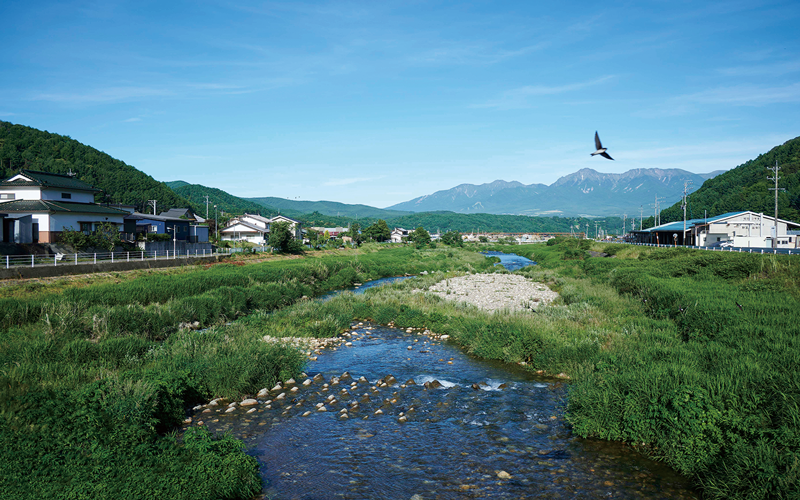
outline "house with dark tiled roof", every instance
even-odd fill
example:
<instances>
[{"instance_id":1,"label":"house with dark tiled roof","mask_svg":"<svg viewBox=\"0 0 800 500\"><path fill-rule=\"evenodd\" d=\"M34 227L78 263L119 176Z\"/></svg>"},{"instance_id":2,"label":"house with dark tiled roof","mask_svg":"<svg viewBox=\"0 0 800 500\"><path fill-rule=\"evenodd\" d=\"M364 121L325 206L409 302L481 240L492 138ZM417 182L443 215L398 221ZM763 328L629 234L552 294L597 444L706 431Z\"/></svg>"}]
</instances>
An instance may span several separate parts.
<instances>
[{"instance_id":1,"label":"house with dark tiled roof","mask_svg":"<svg viewBox=\"0 0 800 500\"><path fill-rule=\"evenodd\" d=\"M77 179L72 175L59 174L30 170L21 170L19 173L0 183L0 213L4 214L0 236L5 243L50 243L57 242L62 232L67 229L79 230L88 233L95 231L99 225L109 223L121 228L126 211L95 203L94 196L99 190Z\"/></svg>"}]
</instances>

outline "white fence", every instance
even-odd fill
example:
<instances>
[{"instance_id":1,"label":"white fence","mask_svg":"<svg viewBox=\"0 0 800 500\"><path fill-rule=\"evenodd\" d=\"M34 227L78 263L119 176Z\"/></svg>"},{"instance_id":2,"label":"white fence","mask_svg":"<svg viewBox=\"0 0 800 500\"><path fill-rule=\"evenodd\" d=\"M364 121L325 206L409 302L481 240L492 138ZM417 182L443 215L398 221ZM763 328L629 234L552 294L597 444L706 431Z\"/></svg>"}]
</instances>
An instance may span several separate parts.
<instances>
[{"instance_id":1,"label":"white fence","mask_svg":"<svg viewBox=\"0 0 800 500\"><path fill-rule=\"evenodd\" d=\"M127 262L151 260L155 261L168 259L212 257L216 255L231 255L230 249L219 249L215 252L211 250L199 250L182 252L168 251L140 251L97 253L81 253L46 255L0 256L2 261L1 265L8 269L16 267L32 267L105 263Z\"/></svg>"},{"instance_id":2,"label":"white fence","mask_svg":"<svg viewBox=\"0 0 800 500\"><path fill-rule=\"evenodd\" d=\"M784 248L773 249L769 248L730 247L705 247L688 245L688 246L668 244L636 243L634 242L624 242L624 243L633 245L666 248L683 248L703 250L742 253L773 254L800 255L800 249Z\"/></svg>"}]
</instances>

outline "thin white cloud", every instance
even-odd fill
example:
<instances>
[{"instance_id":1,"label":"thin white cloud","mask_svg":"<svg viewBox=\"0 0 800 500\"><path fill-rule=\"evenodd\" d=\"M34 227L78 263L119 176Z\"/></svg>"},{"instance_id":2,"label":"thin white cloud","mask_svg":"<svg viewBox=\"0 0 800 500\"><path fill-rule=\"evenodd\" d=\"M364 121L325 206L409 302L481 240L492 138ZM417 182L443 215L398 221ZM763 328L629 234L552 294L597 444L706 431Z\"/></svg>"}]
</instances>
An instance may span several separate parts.
<instances>
[{"instance_id":1,"label":"thin white cloud","mask_svg":"<svg viewBox=\"0 0 800 500\"><path fill-rule=\"evenodd\" d=\"M724 76L750 76L754 77L761 76L768 76L775 77L793 73L800 72L800 60L788 61L765 64L752 64L741 66L721 68L717 71Z\"/></svg>"},{"instance_id":2,"label":"thin white cloud","mask_svg":"<svg viewBox=\"0 0 800 500\"><path fill-rule=\"evenodd\" d=\"M612 74L590 81L574 83L556 86L533 85L521 87L504 92L499 98L488 101L482 104L473 105L473 107L484 108L511 109L526 107L530 106L530 99L534 97L559 94L572 92L601 84L615 78Z\"/></svg>"},{"instance_id":3,"label":"thin white cloud","mask_svg":"<svg viewBox=\"0 0 800 500\"><path fill-rule=\"evenodd\" d=\"M131 118L130 118L123 120L123 122L128 123L143 121L141 117L133 117Z\"/></svg>"},{"instance_id":4,"label":"thin white cloud","mask_svg":"<svg viewBox=\"0 0 800 500\"><path fill-rule=\"evenodd\" d=\"M124 86L122 87L111 87L100 89L95 89L89 92L77 93L42 93L33 95L30 99L36 101L45 101L69 104L91 104L138 100L148 98L169 96L174 94L169 90L150 87L138 86Z\"/></svg>"},{"instance_id":5,"label":"thin white cloud","mask_svg":"<svg viewBox=\"0 0 800 500\"><path fill-rule=\"evenodd\" d=\"M361 182L371 181L381 179L386 176L380 176L378 177L359 177L339 179L332 179L322 184L325 186L340 186L349 185Z\"/></svg>"},{"instance_id":6,"label":"thin white cloud","mask_svg":"<svg viewBox=\"0 0 800 500\"><path fill-rule=\"evenodd\" d=\"M661 104L639 112L635 112L634 116L653 118L658 118L666 116L679 116L693 113L707 105L719 105L757 107L774 104L800 103L800 82L786 85L776 86L744 84L726 87L719 87L691 94L687 94L674 97Z\"/></svg>"}]
</instances>

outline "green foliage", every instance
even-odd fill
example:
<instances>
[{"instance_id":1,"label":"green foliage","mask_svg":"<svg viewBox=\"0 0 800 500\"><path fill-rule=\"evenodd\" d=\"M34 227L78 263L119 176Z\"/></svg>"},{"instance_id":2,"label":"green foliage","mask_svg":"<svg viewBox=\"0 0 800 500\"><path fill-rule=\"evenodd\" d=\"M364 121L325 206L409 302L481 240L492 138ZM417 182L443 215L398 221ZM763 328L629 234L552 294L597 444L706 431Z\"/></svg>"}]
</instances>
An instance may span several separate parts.
<instances>
[{"instance_id":1,"label":"green foliage","mask_svg":"<svg viewBox=\"0 0 800 500\"><path fill-rule=\"evenodd\" d=\"M413 232L409 233L408 240L414 242L417 248L420 249L431 244L431 238L429 233L421 226L414 230Z\"/></svg>"},{"instance_id":2,"label":"green foliage","mask_svg":"<svg viewBox=\"0 0 800 500\"><path fill-rule=\"evenodd\" d=\"M310 314L265 314L309 296L364 280L424 270L483 269L488 265L482 255L465 252L450 260L437 250L416 251L409 248L394 248L362 255L277 261L241 266L223 264L180 274L156 274L121 283L75 287L0 300L0 488L18 498L171 498L244 499L253 497L262 488L256 461L244 453L242 443L228 436L211 437L203 428L190 429L179 441L170 433L183 419L186 408L216 396L238 398L301 373L306 356L294 348L262 342L265 331L300 331L303 335L334 336L350 323L351 312L330 310L322 320L309 321ZM181 324L196 321L210 330L198 332L179 329ZM222 324L256 311L260 312L227 327ZM267 327L264 318L274 317L284 323ZM301 301L307 309L315 303Z\"/></svg>"},{"instance_id":3,"label":"green foliage","mask_svg":"<svg viewBox=\"0 0 800 500\"><path fill-rule=\"evenodd\" d=\"M89 245L90 236L80 231L76 231L71 227L63 230L61 234L60 241L62 243L70 246L76 250L82 250Z\"/></svg>"},{"instance_id":4,"label":"green foliage","mask_svg":"<svg viewBox=\"0 0 800 500\"><path fill-rule=\"evenodd\" d=\"M286 221L280 221L270 225L270 233L268 242L269 246L282 253L303 253L303 246L296 240L292 231L290 223Z\"/></svg>"},{"instance_id":5,"label":"green foliage","mask_svg":"<svg viewBox=\"0 0 800 500\"><path fill-rule=\"evenodd\" d=\"M0 178L6 179L22 168L65 174L71 171L77 174L77 178L101 190L114 202L135 205L140 211L144 209L144 200L155 199L159 207L175 207L190 206L199 212L199 207L192 205L184 198L176 194L165 185L131 166L91 147L82 144L66 136L54 134L28 127L0 121Z\"/></svg>"},{"instance_id":6,"label":"green foliage","mask_svg":"<svg viewBox=\"0 0 800 500\"><path fill-rule=\"evenodd\" d=\"M780 187L787 189L779 194L779 218L795 221L800 220L800 136L778 146L754 159L704 182L700 188L689 196L687 214L689 218L703 218L705 210L710 217L730 212L750 210L759 213L774 214L774 193L768 189L774 188L774 182L767 180L768 172L767 167L774 167L776 160L780 167ZM683 220L683 213L679 202L661 212L661 223Z\"/></svg>"},{"instance_id":7,"label":"green foliage","mask_svg":"<svg viewBox=\"0 0 800 500\"><path fill-rule=\"evenodd\" d=\"M391 237L391 231L388 226L385 220L381 219L375 223L367 227L364 231L364 235L369 238L375 241L380 242L388 241Z\"/></svg>"},{"instance_id":8,"label":"green foliage","mask_svg":"<svg viewBox=\"0 0 800 500\"><path fill-rule=\"evenodd\" d=\"M446 244L446 245L463 247L464 243L460 232L452 230L454 231L449 231L442 235L441 238L442 243Z\"/></svg>"},{"instance_id":9,"label":"green foliage","mask_svg":"<svg viewBox=\"0 0 800 500\"><path fill-rule=\"evenodd\" d=\"M248 200L234 196L220 189L194 184L189 184L182 181L174 181L167 184L175 193L188 200L197 213L208 219L213 219L215 215L215 205L218 215L221 211L230 214L242 214L246 213L262 215L266 217L271 217L279 213L276 208L264 205ZM206 196L208 196L208 214L206 210Z\"/></svg>"}]
</instances>

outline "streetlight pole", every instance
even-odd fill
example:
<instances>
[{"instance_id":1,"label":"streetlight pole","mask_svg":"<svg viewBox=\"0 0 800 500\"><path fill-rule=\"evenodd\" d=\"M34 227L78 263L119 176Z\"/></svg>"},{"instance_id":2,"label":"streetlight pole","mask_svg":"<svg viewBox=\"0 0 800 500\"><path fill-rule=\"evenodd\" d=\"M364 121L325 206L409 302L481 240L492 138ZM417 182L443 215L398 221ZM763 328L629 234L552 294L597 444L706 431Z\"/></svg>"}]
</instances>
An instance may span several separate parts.
<instances>
[{"instance_id":1,"label":"streetlight pole","mask_svg":"<svg viewBox=\"0 0 800 500\"><path fill-rule=\"evenodd\" d=\"M218 223L217 210L217 206L215 203L214 207L215 211L215 228L217 244L219 244L219 236Z\"/></svg>"}]
</instances>

